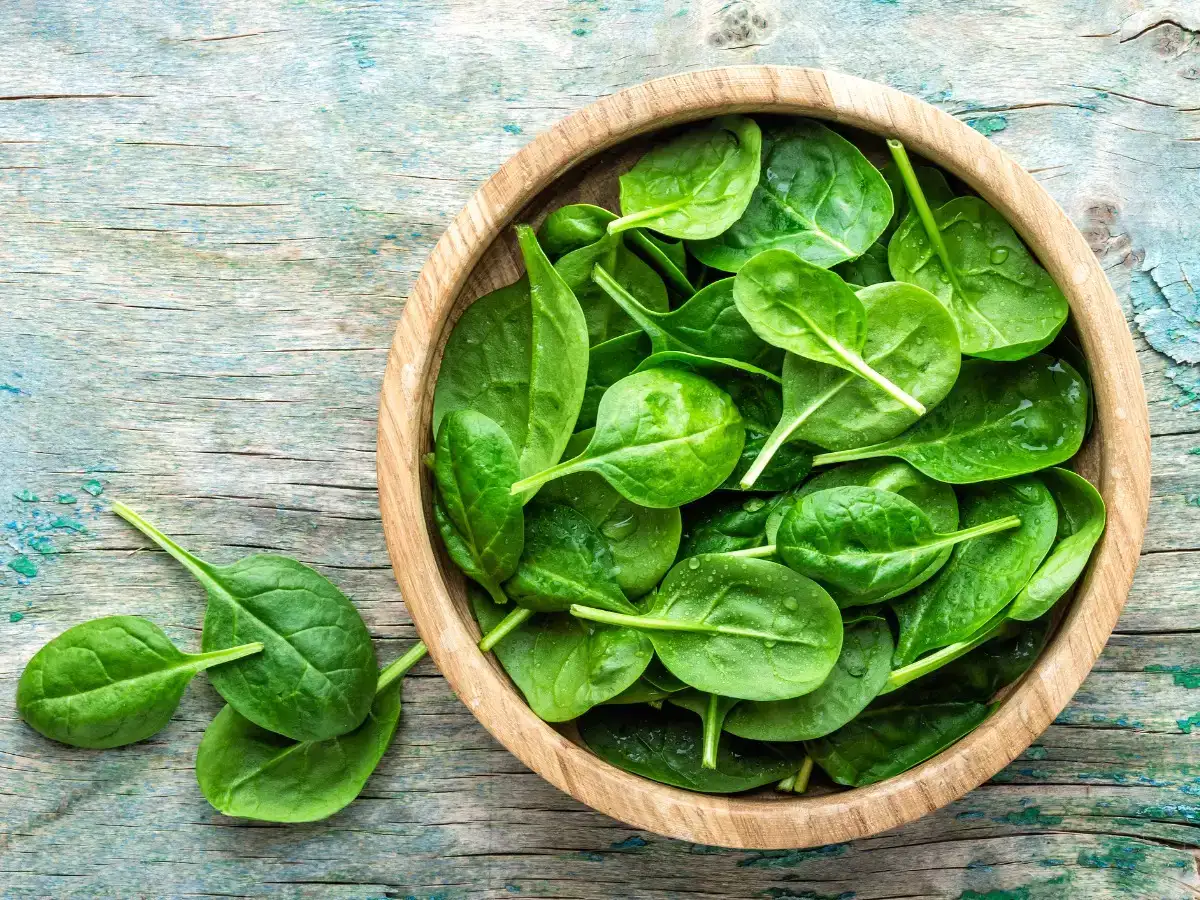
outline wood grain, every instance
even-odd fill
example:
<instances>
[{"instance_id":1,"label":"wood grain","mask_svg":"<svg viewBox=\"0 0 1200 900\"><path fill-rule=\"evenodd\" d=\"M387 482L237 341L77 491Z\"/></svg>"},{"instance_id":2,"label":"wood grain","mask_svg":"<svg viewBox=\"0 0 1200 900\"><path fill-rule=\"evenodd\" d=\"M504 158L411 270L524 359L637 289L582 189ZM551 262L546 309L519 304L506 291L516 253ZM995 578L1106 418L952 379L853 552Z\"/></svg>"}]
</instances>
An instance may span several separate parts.
<instances>
[{"instance_id":1,"label":"wood grain","mask_svg":"<svg viewBox=\"0 0 1200 900\"><path fill-rule=\"evenodd\" d=\"M211 0L203 4L59 1L7 3L0 14L0 97L0 125L0 815L0 897L559 898L933 900L1194 900L1198 889L1200 600L1200 368L1187 361L1192 325L1170 318L1200 266L1194 230L1199 200L1200 47L1192 4L1152 0L898 0L586 2L582 0L378 0ZM744 62L813 65L873 79L916 95L988 135L1045 186L1087 238L1122 303L1143 371L1153 430L1151 511L1141 565L1115 635L1067 709L1025 754L960 801L886 835L800 852L719 850L639 832L585 807L531 772L488 735L427 662L405 684L402 729L360 801L329 821L295 828L250 827L212 812L199 794L192 768L198 736L222 705L201 677L164 734L129 750L81 754L43 740L12 715L12 693L23 664L49 638L89 616L140 612L164 626L181 647L197 648L204 596L182 571L105 510L107 496L122 497L208 558L226 563L255 548L290 554L317 566L356 600L386 661L416 640L385 549L375 488L376 402L392 334L415 276L452 217L503 160L566 114L649 76ZM7 568L18 553L38 563L32 579ZM43 557L29 543L49 535L58 553ZM95 499L80 489L92 478L105 488Z\"/></svg>"},{"instance_id":2,"label":"wood grain","mask_svg":"<svg viewBox=\"0 0 1200 900\"><path fill-rule=\"evenodd\" d=\"M875 83L819 70L746 66L680 74L625 90L565 118L506 162L468 203L436 246L415 284L396 333L381 394L378 469L383 528L398 580L433 658L455 691L488 730L527 765L581 801L639 828L681 839L736 848L790 849L867 837L908 822L958 798L1009 764L1052 722L1084 680L1118 619L1137 565L1149 503L1150 429L1137 359L1119 304L1083 236L1033 177L977 132L922 101ZM986 722L964 740L908 773L863 789L783 800L771 794L733 797L705 796L650 782L609 766L534 715L495 662L473 647L479 636L465 599L462 577L439 554L432 521L430 480L421 459L430 449L430 417L439 356L457 312L484 291L514 280L518 272L510 245L493 243L516 217L535 222L539 213L580 196L579 179L568 174L560 192L554 182L576 164L592 162L581 189L593 194L620 171L622 155L595 163L594 156L652 131L735 111L816 116L903 141L912 150L953 172L1004 213L1065 292L1092 371L1097 424L1078 461L1081 471L1097 484L1110 511L1108 525L1065 621L1041 658Z\"/></svg>"}]
</instances>

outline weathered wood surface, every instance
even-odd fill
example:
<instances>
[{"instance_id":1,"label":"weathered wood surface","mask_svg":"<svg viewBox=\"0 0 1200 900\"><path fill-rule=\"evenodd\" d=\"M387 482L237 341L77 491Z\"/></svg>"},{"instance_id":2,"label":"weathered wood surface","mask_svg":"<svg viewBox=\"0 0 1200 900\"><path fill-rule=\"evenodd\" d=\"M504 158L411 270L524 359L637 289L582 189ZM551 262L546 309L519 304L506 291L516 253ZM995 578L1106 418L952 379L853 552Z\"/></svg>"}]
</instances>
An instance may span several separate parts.
<instances>
[{"instance_id":1,"label":"weathered wood surface","mask_svg":"<svg viewBox=\"0 0 1200 900\"><path fill-rule=\"evenodd\" d=\"M274 896L518 897L1019 898L1196 897L1200 788L1200 308L1193 287L1200 264L1200 9L1195 2L875 0L518 0L157 4L15 1L0 13L0 525L0 896ZM223 562L253 547L280 550L322 567L357 600L387 660L415 639L386 560L373 473L376 399L387 347L407 289L437 235L474 189L512 151L563 114L619 87L685 68L750 61L827 66L908 90L975 124L1037 175L1089 237L1125 303L1141 352L1154 432L1154 487L1145 558L1118 632L1075 701L1024 758L955 806L874 840L791 853L726 852L638 834L575 803L526 771L490 739L426 663L405 686L405 718L393 749L355 806L324 824L249 828L211 811L191 774L196 742L219 702L200 678L169 729L145 745L102 753L66 749L35 736L12 713L13 683L39 644L78 620L113 612L148 614L187 647L196 644L203 595L180 571L105 510L108 496L123 497L200 552Z\"/></svg>"}]
</instances>

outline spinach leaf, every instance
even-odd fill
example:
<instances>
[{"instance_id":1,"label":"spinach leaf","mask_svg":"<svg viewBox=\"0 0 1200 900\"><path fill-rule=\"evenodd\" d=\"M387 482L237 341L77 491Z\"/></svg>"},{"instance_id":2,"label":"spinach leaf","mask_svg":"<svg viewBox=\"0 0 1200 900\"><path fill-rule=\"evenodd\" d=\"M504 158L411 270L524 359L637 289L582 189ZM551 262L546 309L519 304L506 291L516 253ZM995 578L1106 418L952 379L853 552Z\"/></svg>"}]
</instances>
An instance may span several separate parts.
<instances>
[{"instance_id":1,"label":"spinach leaf","mask_svg":"<svg viewBox=\"0 0 1200 900\"><path fill-rule=\"evenodd\" d=\"M648 610L643 615L624 615L572 605L571 612L578 617L646 631L664 665L677 677L696 689L742 699L773 700L795 697L816 689L827 676L838 658L842 640L842 621L835 603L819 585L782 565L764 560L716 554L688 558L674 567L661 584Z\"/></svg>"},{"instance_id":2,"label":"spinach leaf","mask_svg":"<svg viewBox=\"0 0 1200 900\"><path fill-rule=\"evenodd\" d=\"M918 418L906 407L867 381L836 367L791 354L785 358L783 374L783 410L764 449L768 462L787 439L803 440L833 450L863 446L896 437ZM867 335L862 354L866 363L932 409L952 390L961 368L958 341L953 321L942 305L930 293L910 285L888 283L861 289L857 295L866 313ZM756 485L759 474L751 469L742 481Z\"/></svg>"},{"instance_id":3,"label":"spinach leaf","mask_svg":"<svg viewBox=\"0 0 1200 900\"><path fill-rule=\"evenodd\" d=\"M522 474L526 476L558 461L573 431L583 399L588 366L588 338L585 317L570 289L547 259L530 229L520 225L516 231L528 273L525 279L477 300L461 317L447 344L435 390L433 424L435 435L444 416L453 409L472 409L488 416L505 430L518 452Z\"/></svg>"},{"instance_id":4,"label":"spinach leaf","mask_svg":"<svg viewBox=\"0 0 1200 900\"><path fill-rule=\"evenodd\" d=\"M849 142L821 124L801 119L767 127L762 143L761 177L743 214L725 233L689 247L698 260L716 269L735 272L759 252L772 249L789 250L816 266L827 267L859 256L878 239L891 218L893 207L892 193L880 172Z\"/></svg>"},{"instance_id":5,"label":"spinach leaf","mask_svg":"<svg viewBox=\"0 0 1200 900\"><path fill-rule=\"evenodd\" d=\"M948 564L933 578L911 593L891 602L901 625L895 664L902 666L915 661L921 654L972 637L1016 596L1048 553L1055 538L1058 517L1052 495L1036 476L975 485L960 494L964 527L971 527L1007 516L1018 516L1020 527L967 541L955 547Z\"/></svg>"},{"instance_id":6,"label":"spinach leaf","mask_svg":"<svg viewBox=\"0 0 1200 900\"><path fill-rule=\"evenodd\" d=\"M228 566L214 566L191 554L117 500L112 509L180 563L206 590L208 601L201 644L206 654L252 642L262 643L264 652L209 671L209 680L229 705L258 726L297 740L322 740L349 732L361 724L372 707L378 662L368 631L356 608L334 584L311 568L286 557L254 553Z\"/></svg>"},{"instance_id":7,"label":"spinach leaf","mask_svg":"<svg viewBox=\"0 0 1200 900\"><path fill-rule=\"evenodd\" d=\"M579 417L576 424L577 432L594 427L599 404L604 394L613 384L636 371L651 352L650 339L641 330L617 336L590 348L586 387Z\"/></svg>"},{"instance_id":8,"label":"spinach leaf","mask_svg":"<svg viewBox=\"0 0 1200 900\"><path fill-rule=\"evenodd\" d=\"M897 493L868 486L840 486L814 492L803 496L784 517L777 536L777 553L789 567L821 583L842 607L868 604L913 582L933 564L944 549L975 538L1018 527L1022 521L1012 514L949 533L936 532L927 514L918 506Z\"/></svg>"},{"instance_id":9,"label":"spinach leaf","mask_svg":"<svg viewBox=\"0 0 1200 900\"><path fill-rule=\"evenodd\" d=\"M44 645L27 664L16 687L16 710L29 725L47 738L76 747L105 749L133 743L149 737L165 727L177 707L189 682L199 671L261 652L264 646L257 642L201 654L181 653L160 628L142 617L110 616L78 624Z\"/></svg>"},{"instance_id":10,"label":"spinach leaf","mask_svg":"<svg viewBox=\"0 0 1200 900\"><path fill-rule=\"evenodd\" d=\"M746 430L746 439L737 465L720 488L727 490L745 490L741 480L755 465L771 437L775 423L779 422L783 412L783 403L780 390L773 384L763 379L727 376L717 381L730 394L742 415ZM754 480L753 490L775 492L788 490L798 485L811 470L813 454L812 446L797 440L788 440L778 447Z\"/></svg>"},{"instance_id":11,"label":"spinach leaf","mask_svg":"<svg viewBox=\"0 0 1200 900\"><path fill-rule=\"evenodd\" d=\"M758 335L766 342L813 361L842 369L864 379L902 404L918 416L925 415L925 406L868 364L861 356L866 340L866 313L863 303L837 274L808 263L788 250L768 250L756 256L740 269L734 280L734 296L738 310Z\"/></svg>"},{"instance_id":12,"label":"spinach leaf","mask_svg":"<svg viewBox=\"0 0 1200 900\"><path fill-rule=\"evenodd\" d=\"M1080 376L1065 362L1040 354L1015 363L1000 363L983 360L964 360L957 382L940 405L906 431L890 440L854 449L821 454L814 458L814 465L880 457L900 457L930 477L957 485L1020 475L1055 465L1072 457L1082 444L1088 394Z\"/></svg>"},{"instance_id":13,"label":"spinach leaf","mask_svg":"<svg viewBox=\"0 0 1200 900\"><path fill-rule=\"evenodd\" d=\"M861 787L893 777L931 758L959 740L984 721L991 709L983 703L944 703L915 707L892 706L870 709L834 733L806 744L808 752L833 781L846 786Z\"/></svg>"},{"instance_id":14,"label":"spinach leaf","mask_svg":"<svg viewBox=\"0 0 1200 900\"><path fill-rule=\"evenodd\" d=\"M677 507L706 495L725 480L736 464L746 437L740 415L729 396L705 378L683 370L653 369L618 380L603 396L597 414L597 424L590 443L581 454L513 485L514 493L534 489L556 478L582 471L596 472L628 500L642 506L657 508Z\"/></svg>"},{"instance_id":15,"label":"spinach leaf","mask_svg":"<svg viewBox=\"0 0 1200 900\"><path fill-rule=\"evenodd\" d=\"M917 214L910 202L904 179L896 162L892 159L880 170L893 195L894 201L894 210L892 219L878 242L884 246L884 259L886 265L887 253L886 244L901 223L909 219L917 219ZM949 184L945 175L940 169L930 166L915 166L913 170L919 186L929 206L935 209L954 199L955 194Z\"/></svg>"},{"instance_id":16,"label":"spinach leaf","mask_svg":"<svg viewBox=\"0 0 1200 900\"><path fill-rule=\"evenodd\" d=\"M549 259L555 262L571 252L596 243L606 235L608 224L617 217L612 212L596 205L579 203L564 206L550 213L539 228L536 235L538 242Z\"/></svg>"},{"instance_id":17,"label":"spinach leaf","mask_svg":"<svg viewBox=\"0 0 1200 900\"><path fill-rule=\"evenodd\" d=\"M766 532L767 523L773 511L786 501L789 495L782 493L768 498L757 496L750 497L722 494L713 495L683 509L683 531L679 554L680 560L706 553L725 553L760 547L768 543Z\"/></svg>"},{"instance_id":18,"label":"spinach leaf","mask_svg":"<svg viewBox=\"0 0 1200 900\"><path fill-rule=\"evenodd\" d=\"M696 288L687 275L687 255L683 241L670 241L664 240L640 228L635 228L624 233L632 247L638 249L673 290L686 299L690 297L696 292Z\"/></svg>"},{"instance_id":19,"label":"spinach leaf","mask_svg":"<svg viewBox=\"0 0 1200 900\"><path fill-rule=\"evenodd\" d=\"M588 520L574 509L557 503L539 502L528 510L525 520L524 549L514 574L505 584L506 593L517 605L539 612L563 612L575 602L612 611L633 613L637 610L626 598L614 576L614 564L611 550Z\"/></svg>"},{"instance_id":20,"label":"spinach leaf","mask_svg":"<svg viewBox=\"0 0 1200 900\"><path fill-rule=\"evenodd\" d=\"M1055 498L1058 512L1057 538L1047 557L1015 599L1009 613L1010 618L1025 621L1035 620L1046 613L1077 581L1105 527L1106 511L1102 497L1090 483L1073 472L1059 468L1050 468L1038 474Z\"/></svg>"},{"instance_id":21,"label":"spinach leaf","mask_svg":"<svg viewBox=\"0 0 1200 900\"><path fill-rule=\"evenodd\" d=\"M856 717L878 694L888 679L894 646L891 630L884 619L874 616L861 616L847 623L841 651L835 666L823 683L811 693L792 699L767 702L742 701L725 720L725 731L743 738L771 741L793 741L810 740L831 733Z\"/></svg>"},{"instance_id":22,"label":"spinach leaf","mask_svg":"<svg viewBox=\"0 0 1200 900\"><path fill-rule=\"evenodd\" d=\"M353 801L360 793L389 746L397 728L401 712L400 678L427 653L424 644L419 644L380 673L375 699L365 721L350 733L321 741L295 741L263 729L226 706L207 728L197 752L196 773L200 788L211 805L223 814L256 820L287 823L310 822L330 817Z\"/></svg>"},{"instance_id":23,"label":"spinach leaf","mask_svg":"<svg viewBox=\"0 0 1200 900\"><path fill-rule=\"evenodd\" d=\"M710 693L689 689L670 695L669 702L674 705L691 711L700 716L702 723L702 747L701 766L706 769L716 770L718 766L718 747L725 720L730 711L742 701Z\"/></svg>"},{"instance_id":24,"label":"spinach leaf","mask_svg":"<svg viewBox=\"0 0 1200 900\"><path fill-rule=\"evenodd\" d=\"M620 694L606 702L613 705L655 702L663 700L673 694L687 689L686 685L667 670L658 658L654 657L636 682Z\"/></svg>"},{"instance_id":25,"label":"spinach leaf","mask_svg":"<svg viewBox=\"0 0 1200 900\"><path fill-rule=\"evenodd\" d=\"M579 472L548 483L540 494L544 500L571 507L591 523L611 551L613 563L613 576L623 592L630 598L641 597L655 587L674 562L679 546L682 526L679 508L655 509L639 506L624 498L598 475L588 472ZM585 431L575 434L565 450L568 456L574 455L588 445L591 435Z\"/></svg>"},{"instance_id":26,"label":"spinach leaf","mask_svg":"<svg viewBox=\"0 0 1200 900\"><path fill-rule=\"evenodd\" d=\"M691 715L668 708L658 712L648 707L627 708L606 706L594 709L579 721L579 733L590 750L603 760L622 769L658 782L690 790L720 794L747 791L776 781L795 772L804 758L803 745L769 744L747 741L725 735L718 746L716 770L702 767L702 737Z\"/></svg>"},{"instance_id":27,"label":"spinach leaf","mask_svg":"<svg viewBox=\"0 0 1200 900\"><path fill-rule=\"evenodd\" d=\"M634 371L639 372L652 368L677 367L705 373L718 380L732 370L750 375L779 384L781 380L780 376L760 366L727 357L713 357L677 350L667 350L654 353L642 360Z\"/></svg>"},{"instance_id":28,"label":"spinach leaf","mask_svg":"<svg viewBox=\"0 0 1200 900\"><path fill-rule=\"evenodd\" d=\"M877 241L865 250L861 256L833 267L833 271L849 284L864 287L893 281L888 264L886 245Z\"/></svg>"},{"instance_id":29,"label":"spinach leaf","mask_svg":"<svg viewBox=\"0 0 1200 900\"><path fill-rule=\"evenodd\" d=\"M722 116L702 127L691 128L673 140L648 151L630 171L619 178L621 218L609 224L609 232L616 233L635 227L646 227L666 236L695 240L714 237L725 231L744 211L759 179L760 129L754 121L742 116Z\"/></svg>"},{"instance_id":30,"label":"spinach leaf","mask_svg":"<svg viewBox=\"0 0 1200 900\"><path fill-rule=\"evenodd\" d=\"M645 636L631 629L601 625L561 614L537 615L511 632L493 651L503 667L524 695L532 710L545 721L556 722L574 719L596 705L616 697L637 682L654 655L652 646ZM504 613L477 591L470 591L469 595L475 615L483 632L490 632L502 619Z\"/></svg>"},{"instance_id":31,"label":"spinach leaf","mask_svg":"<svg viewBox=\"0 0 1200 900\"><path fill-rule=\"evenodd\" d=\"M507 434L487 416L470 410L454 410L443 418L438 434L434 459L434 472L440 495L435 514L439 528L452 559L470 577L483 586L497 603L508 602L499 585L515 571L525 541L521 501L510 493L511 486L520 476L517 455Z\"/></svg>"},{"instance_id":32,"label":"spinach leaf","mask_svg":"<svg viewBox=\"0 0 1200 900\"><path fill-rule=\"evenodd\" d=\"M963 353L988 359L1009 361L1022 359L1049 345L1067 320L1068 301L1047 272L1040 266L1002 215L978 197L958 197L932 211L922 192L901 144L891 139L888 143L903 177L917 216L905 219L889 243L889 265L894 278L919 285L933 293L952 311L958 326Z\"/></svg>"}]
</instances>

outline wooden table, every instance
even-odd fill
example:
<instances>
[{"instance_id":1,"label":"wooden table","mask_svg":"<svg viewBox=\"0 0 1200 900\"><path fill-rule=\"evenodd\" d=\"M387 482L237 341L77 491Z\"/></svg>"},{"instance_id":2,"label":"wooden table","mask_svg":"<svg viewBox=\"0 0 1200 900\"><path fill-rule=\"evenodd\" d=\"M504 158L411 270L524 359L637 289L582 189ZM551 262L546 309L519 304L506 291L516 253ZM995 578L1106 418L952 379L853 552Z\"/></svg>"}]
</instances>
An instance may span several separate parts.
<instances>
[{"instance_id":1,"label":"wooden table","mask_svg":"<svg viewBox=\"0 0 1200 900\"><path fill-rule=\"evenodd\" d=\"M1200 4L1151 0L432 0L158 3L9 0L0 10L0 589L0 896L223 896L612 898L616 897L855 898L1193 898L1200 892L1200 414L1200 231ZM1091 240L1125 304L1141 355L1153 422L1154 488L1145 556L1119 630L1075 701L1032 749L989 784L920 823L867 841L796 852L733 852L640 834L575 803L524 769L485 733L427 662L407 681L402 731L359 802L333 820L303 827L249 826L216 814L201 797L191 772L196 743L220 701L200 678L170 726L152 741L114 752L76 751L38 738L13 713L14 682L35 648L76 621L116 612L149 615L186 648L196 647L204 595L177 567L106 510L109 498L123 498L201 554L221 563L256 550L282 551L323 569L359 603L386 661L416 640L385 555L374 485L376 400L390 336L416 272L449 219L498 163L560 116L620 87L671 72L739 61L823 66L886 82L937 104L990 136L1040 178Z\"/></svg>"}]
</instances>

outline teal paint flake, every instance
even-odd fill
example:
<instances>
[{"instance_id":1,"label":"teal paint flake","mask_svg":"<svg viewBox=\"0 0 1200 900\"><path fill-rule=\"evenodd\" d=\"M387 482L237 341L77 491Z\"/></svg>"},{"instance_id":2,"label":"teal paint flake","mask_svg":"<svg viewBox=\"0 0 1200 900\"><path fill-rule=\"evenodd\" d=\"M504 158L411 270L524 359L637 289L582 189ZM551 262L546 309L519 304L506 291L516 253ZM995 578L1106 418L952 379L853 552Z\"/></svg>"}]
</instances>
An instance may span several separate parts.
<instances>
[{"instance_id":1,"label":"teal paint flake","mask_svg":"<svg viewBox=\"0 0 1200 900\"><path fill-rule=\"evenodd\" d=\"M605 857L600 853L589 851L580 851L571 857L573 858L581 859L593 862L605 862Z\"/></svg>"},{"instance_id":2,"label":"teal paint flake","mask_svg":"<svg viewBox=\"0 0 1200 900\"><path fill-rule=\"evenodd\" d=\"M68 529L78 533L86 533L87 529L84 524L76 520L58 516L50 523L49 527L55 529Z\"/></svg>"},{"instance_id":3,"label":"teal paint flake","mask_svg":"<svg viewBox=\"0 0 1200 900\"><path fill-rule=\"evenodd\" d=\"M523 133L521 127L515 124L510 123L502 126L503 130L508 133L514 135Z\"/></svg>"},{"instance_id":4,"label":"teal paint flake","mask_svg":"<svg viewBox=\"0 0 1200 900\"><path fill-rule=\"evenodd\" d=\"M38 570L36 565L27 555L21 554L8 561L7 566L12 570L20 575L30 578L36 577Z\"/></svg>"},{"instance_id":5,"label":"teal paint flake","mask_svg":"<svg viewBox=\"0 0 1200 900\"><path fill-rule=\"evenodd\" d=\"M993 817L992 821L999 823L1015 825L1056 826L1062 824L1063 816L1046 815L1041 812L1040 807L1030 806L1017 813L1012 813L999 817Z\"/></svg>"},{"instance_id":6,"label":"teal paint flake","mask_svg":"<svg viewBox=\"0 0 1200 900\"><path fill-rule=\"evenodd\" d=\"M521 892L521 888L517 885L511 883L507 883L503 886L505 890L510 893L516 894Z\"/></svg>"},{"instance_id":7,"label":"teal paint flake","mask_svg":"<svg viewBox=\"0 0 1200 900\"><path fill-rule=\"evenodd\" d=\"M1059 900L1064 896L1062 889L1064 885L1070 882L1070 873L1066 873L1048 881L1022 886L1009 890L992 890L984 893L968 890L964 892L959 896L958 900L1040 900L1052 898Z\"/></svg>"},{"instance_id":8,"label":"teal paint flake","mask_svg":"<svg viewBox=\"0 0 1200 900\"><path fill-rule=\"evenodd\" d=\"M16 386L6 383L0 383L0 392L8 393L19 396L26 396L27 392Z\"/></svg>"},{"instance_id":9,"label":"teal paint flake","mask_svg":"<svg viewBox=\"0 0 1200 900\"><path fill-rule=\"evenodd\" d=\"M1189 411L1200 411L1200 367L1192 366L1174 366L1165 371L1165 376L1179 392L1180 398L1172 404L1172 409L1185 409Z\"/></svg>"},{"instance_id":10,"label":"teal paint flake","mask_svg":"<svg viewBox=\"0 0 1200 900\"><path fill-rule=\"evenodd\" d=\"M1195 447L1188 451L1189 455L1200 456L1200 447Z\"/></svg>"},{"instance_id":11,"label":"teal paint flake","mask_svg":"<svg viewBox=\"0 0 1200 900\"><path fill-rule=\"evenodd\" d=\"M974 810L970 810L956 814L956 819L962 821L978 820L986 817L985 812Z\"/></svg>"},{"instance_id":12,"label":"teal paint flake","mask_svg":"<svg viewBox=\"0 0 1200 900\"><path fill-rule=\"evenodd\" d=\"M14 498L24 503L28 503L39 502L40 498L38 496L27 489L24 489L13 494Z\"/></svg>"},{"instance_id":13,"label":"teal paint flake","mask_svg":"<svg viewBox=\"0 0 1200 900\"><path fill-rule=\"evenodd\" d=\"M986 137L990 136L995 133L1006 130L1008 126L1008 121L1005 116L996 114L977 118L967 119L966 124Z\"/></svg>"},{"instance_id":14,"label":"teal paint flake","mask_svg":"<svg viewBox=\"0 0 1200 900\"><path fill-rule=\"evenodd\" d=\"M50 536L44 535L38 535L26 541L27 545L41 555L46 556L54 555L58 552L54 545Z\"/></svg>"},{"instance_id":15,"label":"teal paint flake","mask_svg":"<svg viewBox=\"0 0 1200 900\"><path fill-rule=\"evenodd\" d=\"M1153 348L1170 357L1175 363L1194 365L1200 362L1200 299L1192 286L1192 279L1197 273L1190 273L1182 262L1172 260L1149 266L1145 270L1132 272L1130 288L1135 324Z\"/></svg>"},{"instance_id":16,"label":"teal paint flake","mask_svg":"<svg viewBox=\"0 0 1200 900\"><path fill-rule=\"evenodd\" d=\"M1024 755L1029 759L1034 760L1043 760L1047 758L1048 752L1044 746L1038 745L1032 745L1027 748Z\"/></svg>"},{"instance_id":17,"label":"teal paint flake","mask_svg":"<svg viewBox=\"0 0 1200 900\"><path fill-rule=\"evenodd\" d=\"M634 835L622 840L611 844L609 849L618 850L622 850L635 849L647 846L648 842L642 836Z\"/></svg>"},{"instance_id":18,"label":"teal paint flake","mask_svg":"<svg viewBox=\"0 0 1200 900\"><path fill-rule=\"evenodd\" d=\"M24 613L14 611L9 613L9 622L12 624L16 624L23 620L24 616Z\"/></svg>"},{"instance_id":19,"label":"teal paint flake","mask_svg":"<svg viewBox=\"0 0 1200 900\"><path fill-rule=\"evenodd\" d=\"M73 505L78 502L76 496L68 493L59 493L56 498L57 503L65 505Z\"/></svg>"},{"instance_id":20,"label":"teal paint flake","mask_svg":"<svg viewBox=\"0 0 1200 900\"><path fill-rule=\"evenodd\" d=\"M772 868L792 868L814 859L823 859L839 857L845 854L849 844L832 844L809 850L776 850L756 852L737 862L737 867Z\"/></svg>"},{"instance_id":21,"label":"teal paint flake","mask_svg":"<svg viewBox=\"0 0 1200 900\"><path fill-rule=\"evenodd\" d=\"M1067 865L1066 860L1055 858L1046 858L1039 861L1039 865L1043 867L1059 867Z\"/></svg>"},{"instance_id":22,"label":"teal paint flake","mask_svg":"<svg viewBox=\"0 0 1200 900\"><path fill-rule=\"evenodd\" d=\"M573 36L580 37L584 37L591 33L588 29L581 28L574 28L571 33Z\"/></svg>"},{"instance_id":23,"label":"teal paint flake","mask_svg":"<svg viewBox=\"0 0 1200 900\"><path fill-rule=\"evenodd\" d=\"M1200 824L1200 806L1180 804L1171 804L1167 805L1156 805L1143 807L1138 810L1137 815L1148 818L1160 820L1181 820L1193 824Z\"/></svg>"},{"instance_id":24,"label":"teal paint flake","mask_svg":"<svg viewBox=\"0 0 1200 900\"><path fill-rule=\"evenodd\" d=\"M1176 719L1177 725L1184 734L1191 734L1194 726L1200 725L1200 714L1194 714L1185 719Z\"/></svg>"},{"instance_id":25,"label":"teal paint flake","mask_svg":"<svg viewBox=\"0 0 1200 900\"><path fill-rule=\"evenodd\" d=\"M104 488L101 482L96 479L90 479L82 484L82 489L92 496L95 497L103 493Z\"/></svg>"},{"instance_id":26,"label":"teal paint flake","mask_svg":"<svg viewBox=\"0 0 1200 900\"><path fill-rule=\"evenodd\" d=\"M855 900L857 894L853 891L846 891L836 895L821 894L808 890L797 892L791 889L783 888L770 888L761 892L759 896L770 898L774 900Z\"/></svg>"},{"instance_id":27,"label":"teal paint flake","mask_svg":"<svg viewBox=\"0 0 1200 900\"><path fill-rule=\"evenodd\" d=\"M1106 869L1116 869L1124 873L1131 873L1137 871L1138 864L1146 862L1146 848L1138 844L1113 841L1107 852L1102 854L1084 851L1080 852L1077 859L1077 864L1083 868Z\"/></svg>"},{"instance_id":28,"label":"teal paint flake","mask_svg":"<svg viewBox=\"0 0 1200 900\"><path fill-rule=\"evenodd\" d=\"M1200 688L1200 667L1175 665L1160 665L1156 664L1144 667L1143 671L1147 673L1173 674L1173 681L1176 686L1192 689Z\"/></svg>"}]
</instances>

